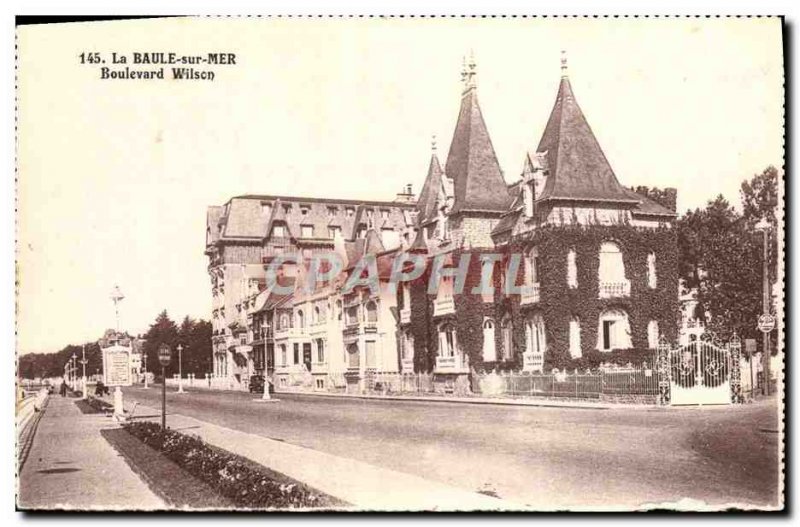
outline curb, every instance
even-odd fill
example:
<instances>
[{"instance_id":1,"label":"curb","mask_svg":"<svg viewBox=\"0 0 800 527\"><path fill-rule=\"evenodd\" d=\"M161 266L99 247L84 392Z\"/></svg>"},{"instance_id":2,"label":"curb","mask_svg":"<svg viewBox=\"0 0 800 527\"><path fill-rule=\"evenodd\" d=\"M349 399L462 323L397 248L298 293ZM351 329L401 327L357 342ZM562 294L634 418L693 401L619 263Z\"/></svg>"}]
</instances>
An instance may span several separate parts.
<instances>
[{"instance_id":1,"label":"curb","mask_svg":"<svg viewBox=\"0 0 800 527\"><path fill-rule=\"evenodd\" d=\"M416 396L402 396L355 394L339 394L316 392L300 392L276 390L274 395L296 395L335 398L344 398L389 401L403 401L449 403L485 405L545 407L602 410L608 410L616 408L652 408L652 406L632 405L613 405L598 403L574 403L549 400L526 400L479 398L447 398Z\"/></svg>"}]
</instances>

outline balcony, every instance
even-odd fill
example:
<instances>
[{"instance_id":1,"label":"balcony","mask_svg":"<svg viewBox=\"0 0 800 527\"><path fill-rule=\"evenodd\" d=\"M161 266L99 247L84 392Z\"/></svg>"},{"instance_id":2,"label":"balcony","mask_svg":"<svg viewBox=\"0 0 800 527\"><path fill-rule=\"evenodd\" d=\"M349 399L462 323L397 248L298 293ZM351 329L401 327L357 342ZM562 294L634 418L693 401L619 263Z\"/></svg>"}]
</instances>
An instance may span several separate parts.
<instances>
[{"instance_id":1,"label":"balcony","mask_svg":"<svg viewBox=\"0 0 800 527\"><path fill-rule=\"evenodd\" d=\"M410 323L410 320L411 312L410 308L405 308L401 310L400 311L400 323L402 324L406 324Z\"/></svg>"},{"instance_id":2,"label":"balcony","mask_svg":"<svg viewBox=\"0 0 800 527\"><path fill-rule=\"evenodd\" d=\"M627 280L624 281L616 282L599 282L599 298L615 298L628 297L630 294L630 282Z\"/></svg>"},{"instance_id":3,"label":"balcony","mask_svg":"<svg viewBox=\"0 0 800 527\"><path fill-rule=\"evenodd\" d=\"M520 294L520 301L521 305L526 305L538 303L540 300L540 286L539 282L531 284L522 286L522 290Z\"/></svg>"},{"instance_id":4,"label":"balcony","mask_svg":"<svg viewBox=\"0 0 800 527\"><path fill-rule=\"evenodd\" d=\"M452 356L436 356L435 373L469 373L469 369L468 358L462 354L456 354Z\"/></svg>"},{"instance_id":5,"label":"balcony","mask_svg":"<svg viewBox=\"0 0 800 527\"><path fill-rule=\"evenodd\" d=\"M401 370L404 372L413 372L414 370L414 363L413 358L405 358L401 359Z\"/></svg>"},{"instance_id":6,"label":"balcony","mask_svg":"<svg viewBox=\"0 0 800 527\"><path fill-rule=\"evenodd\" d=\"M328 366L327 362L312 362L311 367L312 374L313 373L323 373L327 372L328 368Z\"/></svg>"},{"instance_id":7,"label":"balcony","mask_svg":"<svg viewBox=\"0 0 800 527\"><path fill-rule=\"evenodd\" d=\"M363 324L363 332L366 333L376 333L377 331L377 321L365 321Z\"/></svg>"},{"instance_id":8,"label":"balcony","mask_svg":"<svg viewBox=\"0 0 800 527\"><path fill-rule=\"evenodd\" d=\"M527 352L523 354L523 371L530 372L536 372L534 371L542 372L544 363L544 354L541 352Z\"/></svg>"},{"instance_id":9,"label":"balcony","mask_svg":"<svg viewBox=\"0 0 800 527\"><path fill-rule=\"evenodd\" d=\"M434 302L434 307L433 316L441 316L455 313L455 305L453 297L446 297L444 298L437 298Z\"/></svg>"}]
</instances>

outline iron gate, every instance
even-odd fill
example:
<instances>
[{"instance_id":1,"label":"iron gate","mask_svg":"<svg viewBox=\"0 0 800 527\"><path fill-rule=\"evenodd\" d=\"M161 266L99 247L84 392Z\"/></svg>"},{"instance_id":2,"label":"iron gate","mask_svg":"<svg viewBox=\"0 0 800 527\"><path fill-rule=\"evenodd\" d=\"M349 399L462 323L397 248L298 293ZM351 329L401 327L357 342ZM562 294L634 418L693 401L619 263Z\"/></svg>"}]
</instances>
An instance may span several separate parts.
<instances>
[{"instance_id":1,"label":"iron gate","mask_svg":"<svg viewBox=\"0 0 800 527\"><path fill-rule=\"evenodd\" d=\"M732 402L741 402L741 391L739 365L740 347L739 338L735 336L729 344L722 345L706 341L698 341L673 349L663 340L659 347L659 382L662 404L683 405L728 404Z\"/></svg>"}]
</instances>

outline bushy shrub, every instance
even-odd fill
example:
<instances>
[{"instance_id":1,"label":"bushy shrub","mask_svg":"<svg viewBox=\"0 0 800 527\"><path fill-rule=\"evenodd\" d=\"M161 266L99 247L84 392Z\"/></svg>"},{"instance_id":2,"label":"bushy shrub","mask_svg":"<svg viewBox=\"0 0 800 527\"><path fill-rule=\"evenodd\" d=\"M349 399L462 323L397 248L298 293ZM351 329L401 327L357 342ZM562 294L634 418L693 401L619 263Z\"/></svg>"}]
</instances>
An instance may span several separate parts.
<instances>
[{"instance_id":1,"label":"bushy shrub","mask_svg":"<svg viewBox=\"0 0 800 527\"><path fill-rule=\"evenodd\" d=\"M199 438L170 430L163 431L158 424L150 422L132 422L124 425L126 430L146 444L158 451L196 477L208 484L222 495L230 499L239 507L262 509L267 508L297 508L322 507L327 505L326 496L314 492L296 483L280 483L264 472L258 470L237 456L209 446Z\"/></svg>"}]
</instances>

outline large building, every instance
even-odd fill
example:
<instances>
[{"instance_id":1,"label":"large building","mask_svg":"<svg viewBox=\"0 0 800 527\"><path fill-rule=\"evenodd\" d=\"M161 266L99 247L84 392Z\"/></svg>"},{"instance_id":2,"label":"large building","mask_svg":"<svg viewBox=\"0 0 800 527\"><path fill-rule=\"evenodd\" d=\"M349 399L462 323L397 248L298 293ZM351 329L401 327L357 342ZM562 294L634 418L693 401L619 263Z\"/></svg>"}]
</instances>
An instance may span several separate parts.
<instances>
[{"instance_id":1,"label":"large building","mask_svg":"<svg viewBox=\"0 0 800 527\"><path fill-rule=\"evenodd\" d=\"M429 373L438 391L468 392L471 372L501 370L530 372L591 366L605 360L649 361L661 335L675 341L679 320L676 236L674 230L676 191L625 187L619 183L574 96L562 57L562 75L551 114L537 146L524 154L520 177L511 183L504 178L479 104L474 61L465 67L461 106L443 168L435 148L418 201L407 192L394 201L373 203L248 195L209 209L207 241L213 297L215 375L241 383L243 377L267 366L279 387L308 386L318 389L364 389L373 372ZM334 251L346 261L343 279L325 284L313 292L277 295L264 288L266 268L272 258L289 251L310 255L317 251ZM377 257L381 273L381 292L361 290L343 295L341 283L366 254ZM426 261L424 273L395 289L388 283L393 263L400 255ZM283 267L285 283L300 282L305 271L302 265Z\"/></svg>"}]
</instances>

